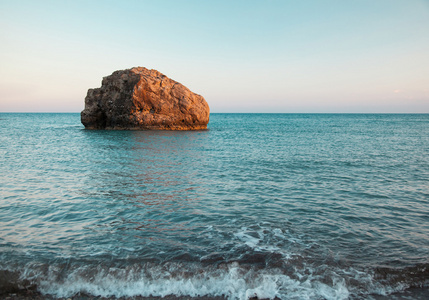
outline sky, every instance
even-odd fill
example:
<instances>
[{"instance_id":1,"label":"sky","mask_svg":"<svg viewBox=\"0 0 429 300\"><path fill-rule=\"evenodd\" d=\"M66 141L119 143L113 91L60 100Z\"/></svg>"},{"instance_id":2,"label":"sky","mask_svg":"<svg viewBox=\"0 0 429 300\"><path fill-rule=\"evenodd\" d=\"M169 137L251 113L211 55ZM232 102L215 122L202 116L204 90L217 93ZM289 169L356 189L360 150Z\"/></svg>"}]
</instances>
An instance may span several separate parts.
<instances>
[{"instance_id":1,"label":"sky","mask_svg":"<svg viewBox=\"0 0 429 300\"><path fill-rule=\"evenodd\" d=\"M84 107L84 99L89 88L100 87L102 78L118 70L139 66L155 69L186 86L192 91L203 96L209 104L211 112L312 113L429 113L429 0L350 0L289 1L285 0L235 1L169 0L149 1L79 1L50 1L0 0L0 112L80 112Z\"/></svg>"}]
</instances>

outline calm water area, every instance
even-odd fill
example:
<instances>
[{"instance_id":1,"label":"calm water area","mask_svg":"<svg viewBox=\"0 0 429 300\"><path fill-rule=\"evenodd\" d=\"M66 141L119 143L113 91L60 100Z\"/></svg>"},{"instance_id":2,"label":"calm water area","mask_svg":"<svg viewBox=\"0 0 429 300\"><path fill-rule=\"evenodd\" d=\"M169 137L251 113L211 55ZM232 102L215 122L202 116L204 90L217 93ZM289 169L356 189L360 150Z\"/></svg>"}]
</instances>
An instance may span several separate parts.
<instances>
[{"instance_id":1,"label":"calm water area","mask_svg":"<svg viewBox=\"0 0 429 300\"><path fill-rule=\"evenodd\" d=\"M0 113L0 289L35 287L41 294L56 297L70 297L79 293L107 297L157 296L224 297L228 299L268 298L291 299L392 299L418 289L419 300L429 296L429 114L211 114L207 131L123 131L85 130L78 114Z\"/></svg>"}]
</instances>

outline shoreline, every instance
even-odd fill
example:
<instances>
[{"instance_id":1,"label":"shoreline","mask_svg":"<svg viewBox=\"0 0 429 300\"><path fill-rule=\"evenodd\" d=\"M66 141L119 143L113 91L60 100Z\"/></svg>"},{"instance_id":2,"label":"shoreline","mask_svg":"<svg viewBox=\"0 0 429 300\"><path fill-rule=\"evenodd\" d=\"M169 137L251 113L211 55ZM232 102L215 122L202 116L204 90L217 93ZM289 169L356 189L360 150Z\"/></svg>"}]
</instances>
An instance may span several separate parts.
<instances>
[{"instance_id":1,"label":"shoreline","mask_svg":"<svg viewBox=\"0 0 429 300\"><path fill-rule=\"evenodd\" d=\"M131 296L129 297L125 296L117 298L113 296L111 297L106 297L90 295L85 293L79 293L73 296L69 297L60 297L58 298L52 295L46 295L34 290L22 290L11 293L0 294L0 299L7 300L123 300L127 299L140 300L161 300L159 299L168 300L226 300L227 298L218 296L214 297L208 296L195 297L187 296L179 296L169 295L164 297L158 296L149 297L141 296ZM250 298L255 300L258 298Z\"/></svg>"},{"instance_id":2,"label":"shoreline","mask_svg":"<svg viewBox=\"0 0 429 300\"><path fill-rule=\"evenodd\" d=\"M195 297L187 296L179 296L169 295L164 297L158 296L131 296L129 297L125 296L117 298L118 297L106 297L90 295L85 293L79 293L70 297L60 297L58 298L52 295L46 295L35 290L29 289L27 290L22 290L4 294L0 294L0 299L7 300L124 300L128 299L137 300L211 300L224 300L229 299L224 296L199 296ZM416 300L424 300L429 298L429 287L412 287L400 292L396 292L388 295L377 295L373 294L369 295L365 295L362 299L387 300L407 300L411 299ZM248 299L251 300L258 300L257 296ZM280 300L280 298L275 298L275 300ZM262 300L268 300L266 299L259 299Z\"/></svg>"}]
</instances>

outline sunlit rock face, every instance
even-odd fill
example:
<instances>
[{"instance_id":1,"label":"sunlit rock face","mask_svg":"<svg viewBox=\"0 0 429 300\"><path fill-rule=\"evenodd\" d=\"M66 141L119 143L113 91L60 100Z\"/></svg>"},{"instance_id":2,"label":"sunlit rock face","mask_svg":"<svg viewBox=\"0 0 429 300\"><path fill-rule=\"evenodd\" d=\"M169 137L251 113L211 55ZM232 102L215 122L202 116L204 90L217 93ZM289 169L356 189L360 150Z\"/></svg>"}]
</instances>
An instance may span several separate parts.
<instances>
[{"instance_id":1,"label":"sunlit rock face","mask_svg":"<svg viewBox=\"0 0 429 300\"><path fill-rule=\"evenodd\" d=\"M116 71L109 76L103 78L101 88L89 89L85 101L85 108L81 113L81 123L88 129L149 129L172 130L197 130L206 129L209 121L209 106L203 97L192 92L186 87L155 70L150 70L143 67L136 67L131 69Z\"/></svg>"}]
</instances>

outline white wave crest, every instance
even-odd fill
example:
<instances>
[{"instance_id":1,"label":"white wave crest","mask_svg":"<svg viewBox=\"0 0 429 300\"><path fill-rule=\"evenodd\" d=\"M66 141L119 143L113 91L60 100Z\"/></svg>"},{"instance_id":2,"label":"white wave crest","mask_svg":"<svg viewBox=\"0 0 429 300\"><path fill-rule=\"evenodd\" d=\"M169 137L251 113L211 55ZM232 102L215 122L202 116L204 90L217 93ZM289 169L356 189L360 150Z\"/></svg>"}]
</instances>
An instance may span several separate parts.
<instances>
[{"instance_id":1,"label":"white wave crest","mask_svg":"<svg viewBox=\"0 0 429 300\"><path fill-rule=\"evenodd\" d=\"M344 280L340 278L333 278L334 284L330 286L310 276L303 280L294 279L276 270L256 269L242 266L235 262L212 268L205 268L199 265L188 266L189 264L172 263L162 266L158 265L132 266L125 268L91 268L87 266L77 268L61 278L57 274L58 270L51 269L48 275L38 282L40 292L58 297L70 297L81 292L97 296L108 297L157 296L164 297L168 295L197 297L198 296L223 296L229 299L248 299L253 297L273 299L277 297L281 299L347 299L350 295Z\"/></svg>"}]
</instances>

